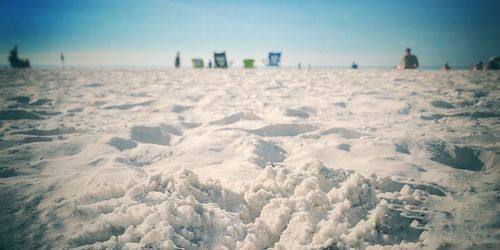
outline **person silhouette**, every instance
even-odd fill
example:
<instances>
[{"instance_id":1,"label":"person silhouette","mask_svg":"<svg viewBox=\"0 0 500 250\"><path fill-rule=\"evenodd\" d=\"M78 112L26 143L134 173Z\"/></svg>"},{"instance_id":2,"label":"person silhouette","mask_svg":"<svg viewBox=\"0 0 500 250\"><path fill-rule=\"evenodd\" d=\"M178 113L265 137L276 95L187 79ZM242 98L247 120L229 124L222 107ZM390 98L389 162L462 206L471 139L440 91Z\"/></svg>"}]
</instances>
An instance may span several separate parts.
<instances>
[{"instance_id":1,"label":"person silhouette","mask_svg":"<svg viewBox=\"0 0 500 250\"><path fill-rule=\"evenodd\" d=\"M209 60L208 67L211 68L212 68L212 62L213 61Z\"/></svg>"},{"instance_id":2,"label":"person silhouette","mask_svg":"<svg viewBox=\"0 0 500 250\"><path fill-rule=\"evenodd\" d=\"M357 65L354 61L351 66L352 69L358 69L358 63Z\"/></svg>"},{"instance_id":3,"label":"person silhouette","mask_svg":"<svg viewBox=\"0 0 500 250\"><path fill-rule=\"evenodd\" d=\"M180 58L180 54L178 51L175 59L175 67L178 68L179 68L181 64Z\"/></svg>"},{"instance_id":4,"label":"person silhouette","mask_svg":"<svg viewBox=\"0 0 500 250\"><path fill-rule=\"evenodd\" d=\"M64 62L65 58L62 52L60 58L60 59L62 63L63 69L65 69L65 67Z\"/></svg>"},{"instance_id":5,"label":"person silhouette","mask_svg":"<svg viewBox=\"0 0 500 250\"><path fill-rule=\"evenodd\" d=\"M447 70L451 70L451 68L448 63L445 63L441 68L440 70L446 71Z\"/></svg>"},{"instance_id":6,"label":"person silhouette","mask_svg":"<svg viewBox=\"0 0 500 250\"><path fill-rule=\"evenodd\" d=\"M404 69L415 69L419 67L419 64L418 59L415 55L411 54L411 50L410 48L406 48L405 54L402 58L400 62L399 69L403 70Z\"/></svg>"}]
</instances>

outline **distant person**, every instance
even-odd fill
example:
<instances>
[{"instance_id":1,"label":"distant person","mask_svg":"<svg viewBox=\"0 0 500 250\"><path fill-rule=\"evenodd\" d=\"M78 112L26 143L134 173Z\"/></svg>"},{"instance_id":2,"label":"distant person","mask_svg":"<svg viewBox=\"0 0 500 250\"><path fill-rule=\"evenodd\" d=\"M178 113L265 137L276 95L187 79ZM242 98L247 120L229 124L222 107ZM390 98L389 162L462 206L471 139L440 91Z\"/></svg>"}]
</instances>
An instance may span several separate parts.
<instances>
[{"instance_id":1,"label":"distant person","mask_svg":"<svg viewBox=\"0 0 500 250\"><path fill-rule=\"evenodd\" d=\"M181 64L180 58L180 54L181 53L177 52L175 60L175 67L178 68L179 68Z\"/></svg>"},{"instance_id":2,"label":"distant person","mask_svg":"<svg viewBox=\"0 0 500 250\"><path fill-rule=\"evenodd\" d=\"M357 65L354 61L351 66L352 69L358 69L358 63Z\"/></svg>"},{"instance_id":3,"label":"distant person","mask_svg":"<svg viewBox=\"0 0 500 250\"><path fill-rule=\"evenodd\" d=\"M208 67L211 68L212 68L213 64L212 66L212 62L213 61L209 60Z\"/></svg>"},{"instance_id":4,"label":"distant person","mask_svg":"<svg viewBox=\"0 0 500 250\"><path fill-rule=\"evenodd\" d=\"M483 70L483 63L481 60L479 63L474 65L473 68L474 72L475 71Z\"/></svg>"},{"instance_id":5,"label":"distant person","mask_svg":"<svg viewBox=\"0 0 500 250\"><path fill-rule=\"evenodd\" d=\"M63 69L65 69L65 67L64 62L65 58L62 52L60 58L60 59L62 63Z\"/></svg>"},{"instance_id":6,"label":"distant person","mask_svg":"<svg viewBox=\"0 0 500 250\"><path fill-rule=\"evenodd\" d=\"M451 68L448 63L446 63L439 69L443 71L451 70Z\"/></svg>"},{"instance_id":7,"label":"distant person","mask_svg":"<svg viewBox=\"0 0 500 250\"><path fill-rule=\"evenodd\" d=\"M301 63L299 61L298 65L298 69L301 69Z\"/></svg>"},{"instance_id":8,"label":"distant person","mask_svg":"<svg viewBox=\"0 0 500 250\"><path fill-rule=\"evenodd\" d=\"M494 57L490 58L490 59L486 67L487 70L500 70L500 56L496 56L498 57Z\"/></svg>"},{"instance_id":9,"label":"distant person","mask_svg":"<svg viewBox=\"0 0 500 250\"><path fill-rule=\"evenodd\" d=\"M403 70L406 69L417 69L419 66L418 58L415 55L411 54L411 49L407 47L405 55L402 58L400 62L399 69Z\"/></svg>"},{"instance_id":10,"label":"distant person","mask_svg":"<svg viewBox=\"0 0 500 250\"><path fill-rule=\"evenodd\" d=\"M12 68L30 68L30 64L29 60L25 59L20 59L18 56L17 46L13 46L15 47L10 51L10 54L8 58L10 64Z\"/></svg>"}]
</instances>

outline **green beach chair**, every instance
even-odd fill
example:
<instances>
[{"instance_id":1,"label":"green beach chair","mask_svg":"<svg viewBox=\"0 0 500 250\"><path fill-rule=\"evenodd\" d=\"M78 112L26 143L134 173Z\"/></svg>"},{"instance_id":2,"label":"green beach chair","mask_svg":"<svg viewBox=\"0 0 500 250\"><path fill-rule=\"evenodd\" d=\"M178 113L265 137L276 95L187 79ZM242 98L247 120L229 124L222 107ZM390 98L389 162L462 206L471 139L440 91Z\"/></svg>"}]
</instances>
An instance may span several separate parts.
<instances>
[{"instance_id":1,"label":"green beach chair","mask_svg":"<svg viewBox=\"0 0 500 250\"><path fill-rule=\"evenodd\" d=\"M245 69L249 69L254 68L254 64L255 60L253 59L244 59L243 61L244 67Z\"/></svg>"}]
</instances>

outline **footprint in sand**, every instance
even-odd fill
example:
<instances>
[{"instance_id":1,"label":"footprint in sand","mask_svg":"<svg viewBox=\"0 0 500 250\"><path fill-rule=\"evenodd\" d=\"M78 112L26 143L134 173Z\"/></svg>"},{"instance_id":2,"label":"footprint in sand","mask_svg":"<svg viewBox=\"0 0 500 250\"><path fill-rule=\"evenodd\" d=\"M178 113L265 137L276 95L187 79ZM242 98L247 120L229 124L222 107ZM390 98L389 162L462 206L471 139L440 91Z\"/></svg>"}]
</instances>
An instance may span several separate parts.
<instances>
[{"instance_id":1,"label":"footprint in sand","mask_svg":"<svg viewBox=\"0 0 500 250\"><path fill-rule=\"evenodd\" d=\"M430 139L428 140L413 142L408 142L408 141L395 144L395 150L400 153L416 155L421 154L428 155L429 159L450 167L460 169L464 169L474 171L481 171L486 164L479 157L482 151L478 149L476 150L466 146L458 146L442 140L434 139Z\"/></svg>"},{"instance_id":2,"label":"footprint in sand","mask_svg":"<svg viewBox=\"0 0 500 250\"><path fill-rule=\"evenodd\" d=\"M363 136L367 135L367 134L344 128L340 127L334 127L321 132L321 136L323 136L331 134L337 134L341 137L347 139L358 139L362 137Z\"/></svg>"},{"instance_id":3,"label":"footprint in sand","mask_svg":"<svg viewBox=\"0 0 500 250\"><path fill-rule=\"evenodd\" d=\"M46 136L53 136L66 134L77 133L77 131L75 128L69 127L65 127L61 128L58 128L46 130L40 130L36 129L24 131L20 131L12 133L13 134L23 134L27 135Z\"/></svg>"},{"instance_id":4,"label":"footprint in sand","mask_svg":"<svg viewBox=\"0 0 500 250\"><path fill-rule=\"evenodd\" d=\"M270 137L292 136L296 136L300 134L308 133L314 131L318 129L316 126L310 125L287 124L278 124L274 125L270 125L258 129L250 130L244 130L250 133L261 136Z\"/></svg>"},{"instance_id":5,"label":"footprint in sand","mask_svg":"<svg viewBox=\"0 0 500 250\"><path fill-rule=\"evenodd\" d=\"M40 98L42 99L38 99L33 102L29 103L29 105L34 106L42 106L48 103L50 103L53 101L50 99Z\"/></svg>"},{"instance_id":6,"label":"footprint in sand","mask_svg":"<svg viewBox=\"0 0 500 250\"><path fill-rule=\"evenodd\" d=\"M190 107L179 105L174 105L171 109L172 112L177 113L181 113L189 109Z\"/></svg>"},{"instance_id":7,"label":"footprint in sand","mask_svg":"<svg viewBox=\"0 0 500 250\"><path fill-rule=\"evenodd\" d=\"M338 149L345 151L350 152L350 147L351 147L350 145L345 143L342 143L338 145Z\"/></svg>"},{"instance_id":8,"label":"footprint in sand","mask_svg":"<svg viewBox=\"0 0 500 250\"><path fill-rule=\"evenodd\" d=\"M210 122L210 125L225 125L232 124L238 122L242 120L261 120L261 118L257 116L250 112L241 112L225 117L222 119L216 121Z\"/></svg>"},{"instance_id":9,"label":"footprint in sand","mask_svg":"<svg viewBox=\"0 0 500 250\"><path fill-rule=\"evenodd\" d=\"M13 101L18 103L19 104L28 104L30 100L30 97L28 96L15 96L17 97L13 97L7 98L7 101Z\"/></svg>"},{"instance_id":10,"label":"footprint in sand","mask_svg":"<svg viewBox=\"0 0 500 250\"><path fill-rule=\"evenodd\" d=\"M135 148L136 146L137 148L137 143L134 141L129 139L125 139L116 137L114 137L107 143L110 145L121 151L122 151Z\"/></svg>"},{"instance_id":11,"label":"footprint in sand","mask_svg":"<svg viewBox=\"0 0 500 250\"><path fill-rule=\"evenodd\" d=\"M444 101L436 100L438 101L432 101L431 104L433 107L445 109L452 109L456 107L452 104Z\"/></svg>"},{"instance_id":12,"label":"footprint in sand","mask_svg":"<svg viewBox=\"0 0 500 250\"><path fill-rule=\"evenodd\" d=\"M137 142L153 144L162 145L169 145L170 141L170 135L166 133L163 132L160 127L135 126L131 128L131 139L137 141Z\"/></svg>"},{"instance_id":13,"label":"footprint in sand","mask_svg":"<svg viewBox=\"0 0 500 250\"><path fill-rule=\"evenodd\" d=\"M298 107L300 108L292 109L286 109L285 114L286 116L293 117L297 117L306 119L309 118L310 114L315 112L315 110L311 108L307 107Z\"/></svg>"},{"instance_id":14,"label":"footprint in sand","mask_svg":"<svg viewBox=\"0 0 500 250\"><path fill-rule=\"evenodd\" d=\"M46 118L44 116L29 111L23 110L1 110L0 113L0 120L41 120Z\"/></svg>"},{"instance_id":15,"label":"footprint in sand","mask_svg":"<svg viewBox=\"0 0 500 250\"><path fill-rule=\"evenodd\" d=\"M253 155L251 160L260 167L264 167L268 164L274 162L274 163L278 162L282 162L286 159L287 152L277 145L271 142L264 141L258 139L253 146Z\"/></svg>"}]
</instances>

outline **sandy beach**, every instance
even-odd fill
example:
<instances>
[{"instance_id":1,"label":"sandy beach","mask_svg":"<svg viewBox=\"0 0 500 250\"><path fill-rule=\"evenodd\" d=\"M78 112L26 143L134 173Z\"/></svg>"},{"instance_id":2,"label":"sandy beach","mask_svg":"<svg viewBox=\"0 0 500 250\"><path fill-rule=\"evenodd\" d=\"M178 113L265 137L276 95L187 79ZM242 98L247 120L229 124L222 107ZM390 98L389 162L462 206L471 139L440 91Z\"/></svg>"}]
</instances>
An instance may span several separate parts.
<instances>
[{"instance_id":1,"label":"sandy beach","mask_svg":"<svg viewBox=\"0 0 500 250\"><path fill-rule=\"evenodd\" d=\"M499 73L463 71L444 72L425 70L412 71L319 69L303 70L283 69L176 70L66 69L0 70L0 212L0 248L85 249L121 248L136 249L147 247L158 249L323 249L372 249L396 247L407 249L465 248L492 249L500 244L498 207L500 134Z\"/></svg>"}]
</instances>

